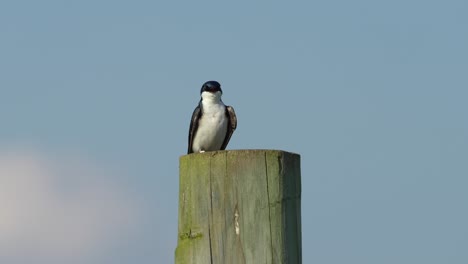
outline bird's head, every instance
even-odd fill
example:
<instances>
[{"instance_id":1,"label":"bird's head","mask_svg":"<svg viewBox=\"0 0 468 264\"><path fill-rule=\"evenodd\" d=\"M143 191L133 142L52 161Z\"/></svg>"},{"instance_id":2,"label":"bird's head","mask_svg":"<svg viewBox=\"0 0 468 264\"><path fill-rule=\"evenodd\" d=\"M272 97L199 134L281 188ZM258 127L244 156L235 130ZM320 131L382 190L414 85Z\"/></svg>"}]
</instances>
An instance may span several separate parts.
<instances>
[{"instance_id":1,"label":"bird's head","mask_svg":"<svg viewBox=\"0 0 468 264\"><path fill-rule=\"evenodd\" d=\"M215 93L219 91L222 95L222 91L220 83L216 81L208 81L204 83L201 89L200 93L206 92Z\"/></svg>"},{"instance_id":2,"label":"bird's head","mask_svg":"<svg viewBox=\"0 0 468 264\"><path fill-rule=\"evenodd\" d=\"M222 94L222 91L220 83L216 81L206 81L201 88L200 93L203 98L220 98Z\"/></svg>"}]
</instances>

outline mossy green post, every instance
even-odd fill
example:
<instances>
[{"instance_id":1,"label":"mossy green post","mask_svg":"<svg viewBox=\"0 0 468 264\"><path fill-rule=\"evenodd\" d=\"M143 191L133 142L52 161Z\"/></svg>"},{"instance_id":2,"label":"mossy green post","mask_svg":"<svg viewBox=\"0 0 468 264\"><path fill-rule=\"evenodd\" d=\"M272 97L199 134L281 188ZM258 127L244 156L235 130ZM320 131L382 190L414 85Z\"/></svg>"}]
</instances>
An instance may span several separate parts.
<instances>
[{"instance_id":1,"label":"mossy green post","mask_svg":"<svg viewBox=\"0 0 468 264\"><path fill-rule=\"evenodd\" d=\"M178 242L175 257L175 264L277 264L291 264L302 263L301 240L301 198L300 155L276 150L232 150L191 154L180 157L180 176Z\"/></svg>"}]
</instances>

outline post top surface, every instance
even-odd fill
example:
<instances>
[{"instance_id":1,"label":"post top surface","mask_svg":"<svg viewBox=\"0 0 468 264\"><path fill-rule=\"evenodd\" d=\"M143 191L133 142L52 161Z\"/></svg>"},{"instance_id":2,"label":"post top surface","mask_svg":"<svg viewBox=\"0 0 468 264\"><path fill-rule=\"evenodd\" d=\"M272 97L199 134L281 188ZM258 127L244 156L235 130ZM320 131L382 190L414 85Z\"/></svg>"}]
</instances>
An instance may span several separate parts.
<instances>
[{"instance_id":1,"label":"post top surface","mask_svg":"<svg viewBox=\"0 0 468 264\"><path fill-rule=\"evenodd\" d=\"M200 153L193 153L180 156L180 158L197 155L203 155L212 156L223 153L228 153L228 154L232 153L241 154L248 154L252 155L256 154L263 155L268 152L273 154L274 152L278 155L284 154L288 155L299 156L300 158L300 154L292 152L284 151L285 150L264 149L241 149L237 150L226 150L212 151Z\"/></svg>"}]
</instances>

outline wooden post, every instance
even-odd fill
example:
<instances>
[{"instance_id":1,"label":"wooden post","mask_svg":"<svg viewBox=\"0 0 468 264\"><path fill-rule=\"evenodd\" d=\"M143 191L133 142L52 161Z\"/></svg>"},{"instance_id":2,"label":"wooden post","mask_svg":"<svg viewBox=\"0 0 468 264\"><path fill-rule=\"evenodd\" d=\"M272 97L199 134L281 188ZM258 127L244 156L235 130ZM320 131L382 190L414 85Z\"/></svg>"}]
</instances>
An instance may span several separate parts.
<instances>
[{"instance_id":1,"label":"wooden post","mask_svg":"<svg viewBox=\"0 0 468 264\"><path fill-rule=\"evenodd\" d=\"M180 157L180 176L178 242L175 257L175 264L259 264L281 264L285 263L292 264L302 263L301 240L301 207L300 200L301 190L300 167L300 155L276 150L231 150L191 154Z\"/></svg>"}]
</instances>

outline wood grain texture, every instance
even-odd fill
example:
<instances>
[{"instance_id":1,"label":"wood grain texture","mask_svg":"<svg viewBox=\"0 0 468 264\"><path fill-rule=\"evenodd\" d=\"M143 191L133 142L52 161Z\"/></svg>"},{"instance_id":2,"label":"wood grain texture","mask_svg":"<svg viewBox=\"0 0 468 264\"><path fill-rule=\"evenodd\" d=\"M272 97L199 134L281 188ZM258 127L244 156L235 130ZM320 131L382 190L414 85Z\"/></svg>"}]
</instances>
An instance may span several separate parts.
<instances>
[{"instance_id":1,"label":"wood grain texture","mask_svg":"<svg viewBox=\"0 0 468 264\"><path fill-rule=\"evenodd\" d=\"M206 263L233 264L244 263L248 264L265 263L301 263L301 204L300 155L276 150L235 150L200 153L181 156L180 161L178 245L176 251L176 264L190 263L195 264Z\"/></svg>"}]
</instances>

